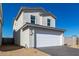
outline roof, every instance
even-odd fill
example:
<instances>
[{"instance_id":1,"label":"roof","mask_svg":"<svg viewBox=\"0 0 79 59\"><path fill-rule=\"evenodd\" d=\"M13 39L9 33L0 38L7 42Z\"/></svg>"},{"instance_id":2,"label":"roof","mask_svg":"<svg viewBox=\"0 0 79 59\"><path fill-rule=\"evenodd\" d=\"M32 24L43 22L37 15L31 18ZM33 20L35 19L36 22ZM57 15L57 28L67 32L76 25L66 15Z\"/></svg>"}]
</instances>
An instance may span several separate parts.
<instances>
[{"instance_id":1,"label":"roof","mask_svg":"<svg viewBox=\"0 0 79 59\"><path fill-rule=\"evenodd\" d=\"M44 26L36 24L27 23L21 28L31 27L40 28L52 30L63 32L66 31L64 29L54 28L55 27Z\"/></svg>"},{"instance_id":2,"label":"roof","mask_svg":"<svg viewBox=\"0 0 79 59\"><path fill-rule=\"evenodd\" d=\"M38 7L34 8L22 7L21 7L16 17L15 16L16 21L20 15L23 11L26 12L41 12L43 13L39 15L43 16L52 16L53 18L57 18L55 16L42 8L39 7L38 9Z\"/></svg>"}]
</instances>

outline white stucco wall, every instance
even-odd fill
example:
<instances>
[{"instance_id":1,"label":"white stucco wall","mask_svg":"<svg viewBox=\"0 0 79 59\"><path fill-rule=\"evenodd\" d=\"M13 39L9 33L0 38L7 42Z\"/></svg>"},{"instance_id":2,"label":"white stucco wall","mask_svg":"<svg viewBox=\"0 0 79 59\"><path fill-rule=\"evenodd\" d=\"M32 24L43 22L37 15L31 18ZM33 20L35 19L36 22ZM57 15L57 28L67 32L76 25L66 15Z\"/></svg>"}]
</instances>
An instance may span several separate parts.
<instances>
[{"instance_id":1,"label":"white stucco wall","mask_svg":"<svg viewBox=\"0 0 79 59\"><path fill-rule=\"evenodd\" d=\"M29 31L31 30L27 29L23 31L21 28L21 32L20 41L20 45L25 47L27 48L31 47L29 45L30 42L29 41L30 38L29 37Z\"/></svg>"},{"instance_id":2,"label":"white stucco wall","mask_svg":"<svg viewBox=\"0 0 79 59\"><path fill-rule=\"evenodd\" d=\"M64 45L64 33L65 32L61 33L60 38L61 38L60 41L60 45Z\"/></svg>"},{"instance_id":3,"label":"white stucco wall","mask_svg":"<svg viewBox=\"0 0 79 59\"><path fill-rule=\"evenodd\" d=\"M16 29L17 32L23 25L23 21L24 15L23 11L17 20L16 19L14 26Z\"/></svg>"},{"instance_id":4,"label":"white stucco wall","mask_svg":"<svg viewBox=\"0 0 79 59\"><path fill-rule=\"evenodd\" d=\"M30 33L29 31L30 35L29 34L30 37L29 41L30 43L29 44L30 48L34 48L35 42L35 29L34 28L30 28Z\"/></svg>"}]
</instances>

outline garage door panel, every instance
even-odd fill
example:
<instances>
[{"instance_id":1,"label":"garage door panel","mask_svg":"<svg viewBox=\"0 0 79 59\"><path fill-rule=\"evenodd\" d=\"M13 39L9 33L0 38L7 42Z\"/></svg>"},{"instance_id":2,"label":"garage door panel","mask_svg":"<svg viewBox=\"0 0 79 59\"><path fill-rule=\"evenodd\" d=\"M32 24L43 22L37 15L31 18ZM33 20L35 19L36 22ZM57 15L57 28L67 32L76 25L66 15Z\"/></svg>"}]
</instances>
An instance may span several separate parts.
<instances>
[{"instance_id":1,"label":"garage door panel","mask_svg":"<svg viewBox=\"0 0 79 59\"><path fill-rule=\"evenodd\" d=\"M54 35L54 34L50 34L51 32L49 32L48 33L46 31L42 31L40 32L40 31L38 31L36 32L36 47L48 47L48 46L58 46L60 44L60 35ZM54 33L52 32L52 33ZM44 32L45 32L45 33Z\"/></svg>"}]
</instances>

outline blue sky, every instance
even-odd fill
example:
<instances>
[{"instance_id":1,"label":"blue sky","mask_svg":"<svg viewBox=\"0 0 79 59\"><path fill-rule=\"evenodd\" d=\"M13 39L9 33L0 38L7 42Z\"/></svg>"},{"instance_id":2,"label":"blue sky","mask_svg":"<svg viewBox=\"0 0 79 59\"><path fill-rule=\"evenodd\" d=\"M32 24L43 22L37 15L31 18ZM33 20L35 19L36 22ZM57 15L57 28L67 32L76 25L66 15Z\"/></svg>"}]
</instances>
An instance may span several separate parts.
<instances>
[{"instance_id":1,"label":"blue sky","mask_svg":"<svg viewBox=\"0 0 79 59\"><path fill-rule=\"evenodd\" d=\"M58 4L54 3L50 3L48 4L42 3L44 4L39 3L41 4L36 3L38 4L33 3L35 4L21 3L23 4L19 3L20 4L13 3L15 4L11 3L13 4L9 3L9 5L7 2L6 4L2 4L3 10L3 26L2 24L3 28L2 32L3 34L2 33L3 37L13 37L13 30L12 32L13 26L13 21L17 14L19 10L22 6L29 7L41 7L47 10L53 14L57 17L56 22L56 26L57 28L61 28L66 30L64 34L66 36L70 36L75 35L79 36L79 4L70 4L64 3L66 4L62 3L64 4L58 3L60 4L56 3Z\"/></svg>"}]
</instances>

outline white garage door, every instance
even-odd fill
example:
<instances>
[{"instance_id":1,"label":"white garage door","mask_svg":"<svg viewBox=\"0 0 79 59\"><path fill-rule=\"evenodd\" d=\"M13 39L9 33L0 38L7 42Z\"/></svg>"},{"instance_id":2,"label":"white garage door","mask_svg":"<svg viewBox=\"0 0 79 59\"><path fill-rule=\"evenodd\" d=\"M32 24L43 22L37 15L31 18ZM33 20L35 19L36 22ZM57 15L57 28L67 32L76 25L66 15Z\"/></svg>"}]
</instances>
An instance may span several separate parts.
<instances>
[{"instance_id":1,"label":"white garage door","mask_svg":"<svg viewBox=\"0 0 79 59\"><path fill-rule=\"evenodd\" d=\"M38 30L36 32L36 47L44 47L55 46L59 46L61 42L60 39L61 41L61 34L59 33L58 35L58 32L50 31Z\"/></svg>"}]
</instances>

